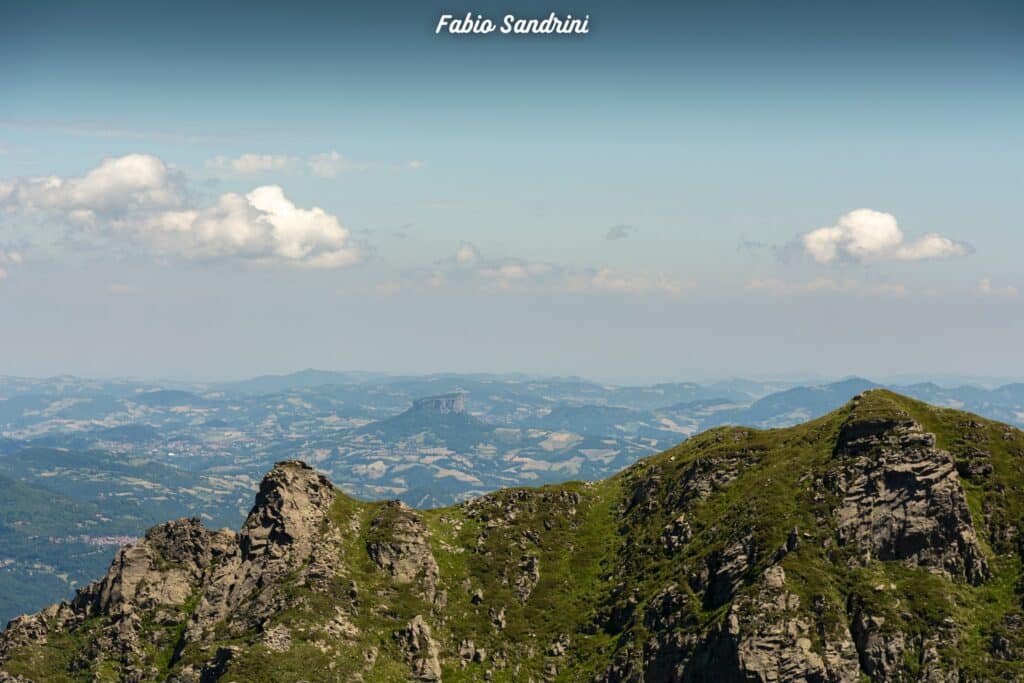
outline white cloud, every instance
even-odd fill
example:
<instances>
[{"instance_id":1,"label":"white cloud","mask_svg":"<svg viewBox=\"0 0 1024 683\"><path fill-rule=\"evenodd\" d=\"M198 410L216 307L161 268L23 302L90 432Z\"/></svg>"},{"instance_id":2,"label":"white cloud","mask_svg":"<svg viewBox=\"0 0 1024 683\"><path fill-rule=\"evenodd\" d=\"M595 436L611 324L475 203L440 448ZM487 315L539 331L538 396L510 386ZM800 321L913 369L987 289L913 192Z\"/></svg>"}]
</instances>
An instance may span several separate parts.
<instances>
[{"instance_id":1,"label":"white cloud","mask_svg":"<svg viewBox=\"0 0 1024 683\"><path fill-rule=\"evenodd\" d=\"M104 232L156 252L191 257L229 257L296 264L309 267L333 268L358 262L362 255L336 217L317 207L307 209L296 206L278 185L259 186L247 194L225 193L208 205L197 207L184 190L182 178L158 158L147 154L105 159L101 165L80 178L51 177L18 179L0 186L0 199L9 209L29 213L40 211L62 218L69 226L85 234Z\"/></svg>"},{"instance_id":2,"label":"white cloud","mask_svg":"<svg viewBox=\"0 0 1024 683\"><path fill-rule=\"evenodd\" d=\"M901 246L894 254L895 258L901 260L917 260L932 259L964 255L968 253L968 249L965 244L958 243L946 237L933 233L928 233L912 243Z\"/></svg>"},{"instance_id":3,"label":"white cloud","mask_svg":"<svg viewBox=\"0 0 1024 683\"><path fill-rule=\"evenodd\" d=\"M424 166L424 162L420 160L416 159L412 159L406 162L406 168L409 170L419 170Z\"/></svg>"},{"instance_id":4,"label":"white cloud","mask_svg":"<svg viewBox=\"0 0 1024 683\"><path fill-rule=\"evenodd\" d=\"M471 243L462 241L451 259L446 262L446 269L433 272L428 282L434 288L450 282L459 287L471 286L485 292L506 291L617 292L631 294L656 294L678 296L691 286L661 274L633 274L617 273L609 269L580 269L552 263L508 257L502 258L487 258Z\"/></svg>"},{"instance_id":5,"label":"white cloud","mask_svg":"<svg viewBox=\"0 0 1024 683\"><path fill-rule=\"evenodd\" d=\"M568 279L569 288L578 291L584 291L588 290L640 294L658 293L672 296L679 296L692 286L661 274L628 274L616 273L606 268L590 275L574 276Z\"/></svg>"},{"instance_id":6,"label":"white cloud","mask_svg":"<svg viewBox=\"0 0 1024 683\"><path fill-rule=\"evenodd\" d=\"M291 259L309 259L310 264L327 266L346 265L354 252L346 247L350 236L349 231L341 226L337 218L328 214L320 208L302 209L286 198L280 186L263 186L255 189L246 196L250 204L265 215L272 226L275 249L281 256Z\"/></svg>"},{"instance_id":7,"label":"white cloud","mask_svg":"<svg viewBox=\"0 0 1024 683\"><path fill-rule=\"evenodd\" d=\"M484 258L476 246L468 242L461 242L450 264L455 266L448 275L453 282L465 282L467 278L474 280L480 288L488 291L499 290L524 290L544 279L549 279L561 273L561 269L549 263L536 262L515 258ZM437 283L445 283L449 278L439 272Z\"/></svg>"},{"instance_id":8,"label":"white cloud","mask_svg":"<svg viewBox=\"0 0 1024 683\"><path fill-rule=\"evenodd\" d=\"M819 263L829 263L839 259L865 261L889 259L910 261L966 255L969 250L967 246L940 235L929 233L912 242L906 242L904 235L893 215L869 209L857 209L840 217L836 225L824 227L804 234L801 239L805 251Z\"/></svg>"},{"instance_id":9,"label":"white cloud","mask_svg":"<svg viewBox=\"0 0 1024 683\"><path fill-rule=\"evenodd\" d=\"M297 158L285 155L247 153L235 158L229 158L222 156L215 157L206 162L206 167L220 171L226 171L239 174L253 174L288 170L294 167L298 162Z\"/></svg>"},{"instance_id":10,"label":"white cloud","mask_svg":"<svg viewBox=\"0 0 1024 683\"><path fill-rule=\"evenodd\" d=\"M482 277L490 279L510 283L544 275L553 272L554 268L551 264L512 261L481 268L478 272Z\"/></svg>"},{"instance_id":11,"label":"white cloud","mask_svg":"<svg viewBox=\"0 0 1024 683\"><path fill-rule=\"evenodd\" d=\"M0 201L8 207L30 212L52 210L66 212L69 217L78 222L92 222L100 216L118 216L137 211L174 208L182 205L184 198L181 176L157 157L144 154L131 154L121 157L105 158L100 165L81 177L64 178L57 176L18 178L0 184Z\"/></svg>"},{"instance_id":12,"label":"white cloud","mask_svg":"<svg viewBox=\"0 0 1024 683\"><path fill-rule=\"evenodd\" d=\"M471 274L480 290L489 292L498 291L525 291L557 286L563 269L548 263L526 261L519 259L506 258L482 261L472 269Z\"/></svg>"},{"instance_id":13,"label":"white cloud","mask_svg":"<svg viewBox=\"0 0 1024 683\"><path fill-rule=\"evenodd\" d=\"M222 194L215 204L196 210L157 213L143 227L145 236L165 250L179 251L185 255L207 257L231 256L268 261L272 260L311 267L328 268L350 265L361 260L361 252L350 243L350 231L342 227L337 218L318 207L307 209L300 208L287 198L279 185L267 185L256 188L244 196L233 193Z\"/></svg>"},{"instance_id":14,"label":"white cloud","mask_svg":"<svg viewBox=\"0 0 1024 683\"><path fill-rule=\"evenodd\" d=\"M985 278L980 281L977 289L978 293L988 296L1015 296L1019 293L1016 287L1010 286L994 286L990 278Z\"/></svg>"},{"instance_id":15,"label":"white cloud","mask_svg":"<svg viewBox=\"0 0 1024 683\"><path fill-rule=\"evenodd\" d=\"M364 166L351 163L337 152L332 150L332 151L315 155L309 159L307 163L310 170L314 175L324 178L333 178L342 172L352 170L363 170Z\"/></svg>"}]
</instances>

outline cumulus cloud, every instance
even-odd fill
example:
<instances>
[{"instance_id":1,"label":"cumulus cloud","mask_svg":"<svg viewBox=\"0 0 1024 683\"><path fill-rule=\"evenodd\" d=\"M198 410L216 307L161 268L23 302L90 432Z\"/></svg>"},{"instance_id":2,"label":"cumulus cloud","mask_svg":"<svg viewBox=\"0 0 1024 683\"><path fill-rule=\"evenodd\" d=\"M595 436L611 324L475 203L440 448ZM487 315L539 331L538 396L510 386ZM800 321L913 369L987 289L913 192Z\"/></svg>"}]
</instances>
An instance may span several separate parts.
<instances>
[{"instance_id":1,"label":"cumulus cloud","mask_svg":"<svg viewBox=\"0 0 1024 683\"><path fill-rule=\"evenodd\" d=\"M80 177L64 178L57 176L17 178L0 184L0 203L7 208L29 212L44 211L58 211L79 222L90 222L102 216L119 217L133 212L174 208L184 204L183 177L154 155L131 154L121 157L104 159L99 166Z\"/></svg>"},{"instance_id":2,"label":"cumulus cloud","mask_svg":"<svg viewBox=\"0 0 1024 683\"><path fill-rule=\"evenodd\" d=\"M208 257L238 257L256 260L277 261L318 268L330 268L348 265L360 261L361 253L351 243L349 230L341 226L338 218L317 207L306 209L298 207L286 197L282 188L276 185L259 186L245 195L230 193L221 195L215 203L199 209L157 213L140 225L143 237L167 251L179 251L189 256Z\"/></svg>"},{"instance_id":3,"label":"cumulus cloud","mask_svg":"<svg viewBox=\"0 0 1024 683\"><path fill-rule=\"evenodd\" d=\"M625 239L635 232L635 228L629 225L617 225L609 227L604 238L610 241L615 241Z\"/></svg>"},{"instance_id":4,"label":"cumulus cloud","mask_svg":"<svg viewBox=\"0 0 1024 683\"><path fill-rule=\"evenodd\" d=\"M318 207L303 210L286 198L280 186L264 186L254 190L246 196L250 204L263 215L270 226L274 252L288 259L304 261L310 265L320 267L331 267L349 264L357 260L357 252L348 246L350 232L341 226L338 219Z\"/></svg>"},{"instance_id":5,"label":"cumulus cloud","mask_svg":"<svg viewBox=\"0 0 1024 683\"><path fill-rule=\"evenodd\" d=\"M894 253L895 258L902 260L923 260L965 255L970 252L968 246L954 241L946 237L933 233L928 233L911 243L900 246Z\"/></svg>"},{"instance_id":6,"label":"cumulus cloud","mask_svg":"<svg viewBox=\"0 0 1024 683\"><path fill-rule=\"evenodd\" d=\"M804 251L819 263L829 263L839 260L850 260L862 262L877 260L895 260L912 261L965 255L970 251L967 245L934 233L925 234L916 240L908 242L893 215L870 209L858 209L841 216L835 225L823 227L804 234L801 238Z\"/></svg>"},{"instance_id":7,"label":"cumulus cloud","mask_svg":"<svg viewBox=\"0 0 1024 683\"><path fill-rule=\"evenodd\" d=\"M225 193L207 205L197 205L185 191L182 177L158 158L147 154L105 159L99 167L78 178L51 177L16 179L0 187L0 203L9 210L27 213L43 212L63 219L70 226L84 232L104 233L157 252L192 257L230 257L326 268L343 266L361 260L360 250L352 243L350 231L340 225L338 218L317 207L301 208L288 199L280 185L262 185L245 194Z\"/></svg>"},{"instance_id":8,"label":"cumulus cloud","mask_svg":"<svg viewBox=\"0 0 1024 683\"><path fill-rule=\"evenodd\" d=\"M218 171L225 171L238 174L253 174L288 170L294 168L299 160L295 157L284 155L247 153L235 158L229 158L222 156L215 157L206 162L206 167Z\"/></svg>"}]
</instances>

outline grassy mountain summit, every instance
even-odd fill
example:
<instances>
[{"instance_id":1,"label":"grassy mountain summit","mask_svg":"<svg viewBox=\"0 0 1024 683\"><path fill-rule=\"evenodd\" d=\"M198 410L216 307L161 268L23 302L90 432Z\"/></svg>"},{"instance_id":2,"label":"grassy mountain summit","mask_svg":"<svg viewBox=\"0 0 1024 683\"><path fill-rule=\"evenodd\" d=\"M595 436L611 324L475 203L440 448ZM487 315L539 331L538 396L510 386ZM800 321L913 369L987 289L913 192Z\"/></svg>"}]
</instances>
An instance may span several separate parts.
<instances>
[{"instance_id":1,"label":"grassy mountain summit","mask_svg":"<svg viewBox=\"0 0 1024 683\"><path fill-rule=\"evenodd\" d=\"M74 600L13 621L0 636L0 681L478 681L947 681L1024 680L1024 628L1021 524L1024 520L1024 432L962 412L934 407L882 390L872 390L820 419L787 429L718 428L645 460L604 481L501 491L449 508L417 512L397 502L358 503L300 461L281 462L266 476L241 531L209 531L197 520L178 520L152 528L140 543L120 550L105 578L81 590Z\"/></svg>"}]
</instances>

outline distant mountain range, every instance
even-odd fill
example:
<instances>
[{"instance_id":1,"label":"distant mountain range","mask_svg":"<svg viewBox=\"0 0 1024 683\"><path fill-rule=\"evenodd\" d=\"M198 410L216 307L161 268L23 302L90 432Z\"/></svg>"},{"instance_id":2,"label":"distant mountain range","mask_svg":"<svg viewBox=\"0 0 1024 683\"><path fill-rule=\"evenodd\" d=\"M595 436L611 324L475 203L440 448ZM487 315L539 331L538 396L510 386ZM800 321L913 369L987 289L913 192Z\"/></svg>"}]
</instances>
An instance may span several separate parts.
<instances>
[{"instance_id":1,"label":"distant mountain range","mask_svg":"<svg viewBox=\"0 0 1024 683\"><path fill-rule=\"evenodd\" d=\"M639 460L713 427L732 424L763 428L784 427L815 418L841 406L854 394L880 385L858 377L812 387L740 379L710 384L680 382L623 388L575 378L478 375L393 376L312 371L220 385L85 380L69 377L44 379L0 378L0 475L47 495L62 496L119 524L114 525L84 512L67 516L46 537L138 535L155 520L197 514L209 524L235 526L244 516L260 476L278 460L299 457L328 474L343 491L360 499L398 498L412 506L426 508L448 505L504 487L603 479ZM33 608L55 598L52 585L64 586L65 594L110 556L113 548L90 546L70 553L67 546L48 542L47 561L21 551L0 552L0 620L11 615L15 604ZM1024 383L991 388L921 383L893 388L932 404L966 410L1015 425L1024 425ZM24 497L7 502L8 531L32 518ZM442 398L454 394L462 397L457 409ZM38 595L24 589L25 585L49 586ZM28 582L28 577L48 574L47 581Z\"/></svg>"}]
</instances>

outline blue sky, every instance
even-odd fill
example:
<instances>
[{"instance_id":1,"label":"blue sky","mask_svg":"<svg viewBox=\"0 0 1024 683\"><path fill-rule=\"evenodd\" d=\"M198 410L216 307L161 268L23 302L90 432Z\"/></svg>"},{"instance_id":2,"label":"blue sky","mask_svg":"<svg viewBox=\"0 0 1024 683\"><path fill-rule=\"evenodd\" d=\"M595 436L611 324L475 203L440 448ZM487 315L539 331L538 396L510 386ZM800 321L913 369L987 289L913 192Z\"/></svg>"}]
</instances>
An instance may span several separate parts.
<instances>
[{"instance_id":1,"label":"blue sky","mask_svg":"<svg viewBox=\"0 0 1024 683\"><path fill-rule=\"evenodd\" d=\"M1024 9L1017 3L631 3L481 3L454 8L436 3L6 3L0 9L0 313L5 328L0 373L227 377L308 367L410 371L528 371L630 380L791 373L845 374L954 373L1019 377L1024 291L1022 208ZM501 15L591 14L591 35L570 37L435 36L437 16L449 10Z\"/></svg>"}]
</instances>

